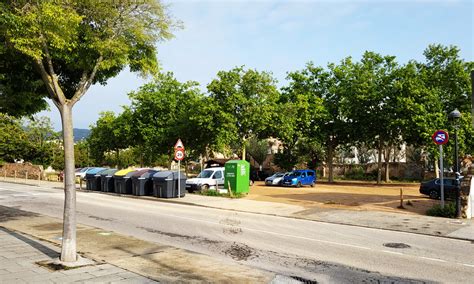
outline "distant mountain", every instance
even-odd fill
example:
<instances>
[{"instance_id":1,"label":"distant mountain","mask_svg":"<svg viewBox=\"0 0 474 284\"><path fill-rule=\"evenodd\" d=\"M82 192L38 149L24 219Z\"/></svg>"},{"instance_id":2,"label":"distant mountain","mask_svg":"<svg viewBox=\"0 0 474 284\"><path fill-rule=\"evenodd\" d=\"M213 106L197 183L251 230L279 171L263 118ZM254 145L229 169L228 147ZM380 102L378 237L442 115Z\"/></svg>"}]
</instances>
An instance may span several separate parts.
<instances>
[{"instance_id":1,"label":"distant mountain","mask_svg":"<svg viewBox=\"0 0 474 284\"><path fill-rule=\"evenodd\" d=\"M90 130L88 129L82 129L74 128L73 131L74 137L74 141L77 142L81 140L87 139L88 138L90 134Z\"/></svg>"}]
</instances>

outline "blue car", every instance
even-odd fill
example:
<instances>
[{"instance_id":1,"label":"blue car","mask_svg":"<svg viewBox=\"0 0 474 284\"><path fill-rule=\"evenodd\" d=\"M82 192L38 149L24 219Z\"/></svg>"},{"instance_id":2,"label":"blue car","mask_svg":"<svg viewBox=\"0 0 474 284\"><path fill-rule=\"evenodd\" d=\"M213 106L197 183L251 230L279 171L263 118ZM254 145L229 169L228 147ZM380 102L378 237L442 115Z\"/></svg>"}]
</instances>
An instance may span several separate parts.
<instances>
[{"instance_id":1,"label":"blue car","mask_svg":"<svg viewBox=\"0 0 474 284\"><path fill-rule=\"evenodd\" d=\"M300 187L304 185L310 185L312 188L315 184L316 180L316 172L313 170L295 170L283 178L282 185L285 186L289 186Z\"/></svg>"}]
</instances>

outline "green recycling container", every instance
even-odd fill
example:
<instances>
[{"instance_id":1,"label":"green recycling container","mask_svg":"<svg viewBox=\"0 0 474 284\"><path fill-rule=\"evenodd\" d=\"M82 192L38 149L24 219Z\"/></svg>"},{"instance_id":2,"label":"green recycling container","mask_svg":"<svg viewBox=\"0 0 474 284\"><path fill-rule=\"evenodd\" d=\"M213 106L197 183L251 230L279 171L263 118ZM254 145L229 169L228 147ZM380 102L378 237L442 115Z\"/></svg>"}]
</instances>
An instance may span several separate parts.
<instances>
[{"instance_id":1,"label":"green recycling container","mask_svg":"<svg viewBox=\"0 0 474 284\"><path fill-rule=\"evenodd\" d=\"M250 166L248 162L244 160L231 160L225 163L225 189L229 190L229 184L232 192L237 193L248 193L249 191Z\"/></svg>"}]
</instances>

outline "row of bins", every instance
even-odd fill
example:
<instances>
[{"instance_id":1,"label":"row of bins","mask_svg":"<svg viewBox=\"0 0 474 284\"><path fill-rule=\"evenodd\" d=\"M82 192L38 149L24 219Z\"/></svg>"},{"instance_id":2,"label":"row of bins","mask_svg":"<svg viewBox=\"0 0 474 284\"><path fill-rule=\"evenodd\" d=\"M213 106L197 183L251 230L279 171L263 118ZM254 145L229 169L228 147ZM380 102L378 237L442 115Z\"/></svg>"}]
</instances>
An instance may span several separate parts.
<instances>
[{"instance_id":1,"label":"row of bins","mask_svg":"<svg viewBox=\"0 0 474 284\"><path fill-rule=\"evenodd\" d=\"M139 196L154 196L162 198L174 198L178 197L178 172L172 171L159 171L151 169L142 169L138 170L126 169L122 170L99 168L95 168L88 171L85 176L87 190L107 192L114 192L120 194L127 194ZM180 172L180 197L185 196L185 188L186 176Z\"/></svg>"}]
</instances>

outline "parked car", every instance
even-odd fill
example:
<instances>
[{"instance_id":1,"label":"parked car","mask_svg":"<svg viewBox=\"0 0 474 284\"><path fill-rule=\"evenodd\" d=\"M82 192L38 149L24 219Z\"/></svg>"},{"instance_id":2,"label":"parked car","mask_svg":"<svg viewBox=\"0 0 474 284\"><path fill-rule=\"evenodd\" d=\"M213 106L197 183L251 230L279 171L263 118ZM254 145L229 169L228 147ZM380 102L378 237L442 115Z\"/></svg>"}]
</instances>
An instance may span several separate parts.
<instances>
[{"instance_id":1,"label":"parked car","mask_svg":"<svg viewBox=\"0 0 474 284\"><path fill-rule=\"evenodd\" d=\"M250 179L253 181L263 181L269 176L266 172L252 169L250 172Z\"/></svg>"},{"instance_id":2,"label":"parked car","mask_svg":"<svg viewBox=\"0 0 474 284\"><path fill-rule=\"evenodd\" d=\"M218 167L214 168L208 168L204 170L195 178L187 179L186 182L186 190L191 193L195 191L205 190L210 189L217 189L215 185L222 187L224 186L224 167Z\"/></svg>"},{"instance_id":3,"label":"parked car","mask_svg":"<svg viewBox=\"0 0 474 284\"><path fill-rule=\"evenodd\" d=\"M309 185L312 187L315 185L316 181L316 172L313 170L294 170L286 176L283 177L282 185L285 186L291 186L300 187L304 185Z\"/></svg>"},{"instance_id":4,"label":"parked car","mask_svg":"<svg viewBox=\"0 0 474 284\"><path fill-rule=\"evenodd\" d=\"M85 167L83 168L79 169L81 170L76 170L75 173L75 177L78 177L83 180L85 179L86 172L94 167Z\"/></svg>"},{"instance_id":5,"label":"parked car","mask_svg":"<svg viewBox=\"0 0 474 284\"><path fill-rule=\"evenodd\" d=\"M265 180L265 184L268 185L279 185L282 183L283 179L284 176L289 174L291 173L283 173L280 172L276 173L271 176L266 178Z\"/></svg>"},{"instance_id":6,"label":"parked car","mask_svg":"<svg viewBox=\"0 0 474 284\"><path fill-rule=\"evenodd\" d=\"M441 195L441 182L439 178L435 179L421 183L419 191L421 194L428 195L430 198L435 199L439 199ZM454 198L456 193L455 188L455 179L453 178L444 178L444 192L445 198Z\"/></svg>"}]
</instances>

